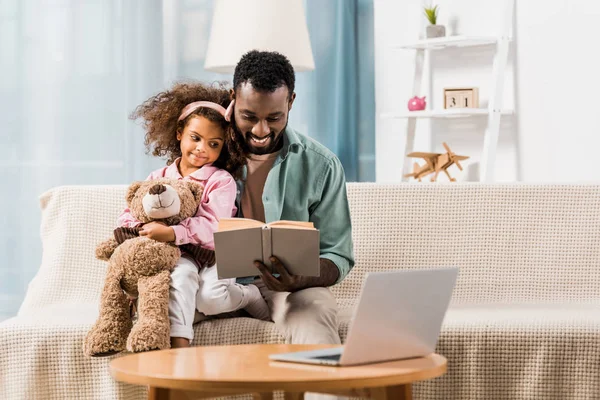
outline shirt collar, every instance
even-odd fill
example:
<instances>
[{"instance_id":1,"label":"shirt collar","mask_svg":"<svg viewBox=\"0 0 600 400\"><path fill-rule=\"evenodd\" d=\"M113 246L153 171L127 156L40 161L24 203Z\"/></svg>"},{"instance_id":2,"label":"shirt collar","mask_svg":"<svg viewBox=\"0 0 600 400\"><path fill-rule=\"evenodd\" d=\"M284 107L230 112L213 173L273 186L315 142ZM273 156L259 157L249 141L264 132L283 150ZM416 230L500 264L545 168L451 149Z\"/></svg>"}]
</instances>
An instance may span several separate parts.
<instances>
[{"instance_id":1,"label":"shirt collar","mask_svg":"<svg viewBox=\"0 0 600 400\"><path fill-rule=\"evenodd\" d=\"M216 172L219 168L215 167L211 164L207 164L190 174L189 177L199 181L205 181L209 179L212 174ZM181 159L181 157L175 160L172 164L168 166L165 172L165 177L170 178L179 179L183 179L178 169L178 165Z\"/></svg>"},{"instance_id":2,"label":"shirt collar","mask_svg":"<svg viewBox=\"0 0 600 400\"><path fill-rule=\"evenodd\" d=\"M281 159L285 159L289 151L293 151L299 147L304 149L304 145L303 145L295 131L288 125L283 133L283 146L280 153Z\"/></svg>"}]
</instances>

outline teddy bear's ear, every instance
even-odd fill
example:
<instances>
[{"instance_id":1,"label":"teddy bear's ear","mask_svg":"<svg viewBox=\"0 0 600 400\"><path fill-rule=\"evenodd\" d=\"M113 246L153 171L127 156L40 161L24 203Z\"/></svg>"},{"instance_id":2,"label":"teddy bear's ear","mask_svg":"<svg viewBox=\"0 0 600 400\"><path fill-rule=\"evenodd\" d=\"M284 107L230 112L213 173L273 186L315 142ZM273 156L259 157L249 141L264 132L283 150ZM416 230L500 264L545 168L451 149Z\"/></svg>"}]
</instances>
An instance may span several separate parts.
<instances>
[{"instance_id":1,"label":"teddy bear's ear","mask_svg":"<svg viewBox=\"0 0 600 400\"><path fill-rule=\"evenodd\" d=\"M185 181L193 195L197 203L200 203L201 200L204 187L200 184L195 182L187 181Z\"/></svg>"},{"instance_id":2,"label":"teddy bear's ear","mask_svg":"<svg viewBox=\"0 0 600 400\"><path fill-rule=\"evenodd\" d=\"M127 204L130 205L136 193L139 189L143 183L142 181L134 181L129 187L127 191L126 198Z\"/></svg>"}]
</instances>

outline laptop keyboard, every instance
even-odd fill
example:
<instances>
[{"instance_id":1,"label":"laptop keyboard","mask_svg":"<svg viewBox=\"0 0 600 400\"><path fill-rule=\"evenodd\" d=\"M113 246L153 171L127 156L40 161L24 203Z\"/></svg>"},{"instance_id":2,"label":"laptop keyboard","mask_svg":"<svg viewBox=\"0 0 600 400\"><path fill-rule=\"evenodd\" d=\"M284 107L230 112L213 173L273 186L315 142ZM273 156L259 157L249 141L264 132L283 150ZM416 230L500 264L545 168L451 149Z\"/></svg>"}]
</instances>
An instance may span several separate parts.
<instances>
[{"instance_id":1,"label":"laptop keyboard","mask_svg":"<svg viewBox=\"0 0 600 400\"><path fill-rule=\"evenodd\" d=\"M334 354L334 355L316 356L311 357L312 359L327 360L335 361L339 361L341 357L341 354Z\"/></svg>"}]
</instances>

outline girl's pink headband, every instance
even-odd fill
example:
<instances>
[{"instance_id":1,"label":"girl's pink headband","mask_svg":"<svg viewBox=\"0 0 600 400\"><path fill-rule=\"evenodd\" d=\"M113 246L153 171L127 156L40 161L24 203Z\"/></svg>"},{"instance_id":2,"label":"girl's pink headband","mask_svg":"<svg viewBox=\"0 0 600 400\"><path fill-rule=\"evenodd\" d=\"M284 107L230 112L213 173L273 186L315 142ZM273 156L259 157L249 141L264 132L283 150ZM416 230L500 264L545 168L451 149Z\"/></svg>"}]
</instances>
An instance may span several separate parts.
<instances>
[{"instance_id":1,"label":"girl's pink headband","mask_svg":"<svg viewBox=\"0 0 600 400\"><path fill-rule=\"evenodd\" d=\"M201 101L193 102L185 106L180 115L178 119L178 122L188 117L188 116L199 108L202 107L210 108L220 113L228 123L231 119L231 115L233 111L233 106L236 100L232 100L227 109L216 103L207 101Z\"/></svg>"}]
</instances>

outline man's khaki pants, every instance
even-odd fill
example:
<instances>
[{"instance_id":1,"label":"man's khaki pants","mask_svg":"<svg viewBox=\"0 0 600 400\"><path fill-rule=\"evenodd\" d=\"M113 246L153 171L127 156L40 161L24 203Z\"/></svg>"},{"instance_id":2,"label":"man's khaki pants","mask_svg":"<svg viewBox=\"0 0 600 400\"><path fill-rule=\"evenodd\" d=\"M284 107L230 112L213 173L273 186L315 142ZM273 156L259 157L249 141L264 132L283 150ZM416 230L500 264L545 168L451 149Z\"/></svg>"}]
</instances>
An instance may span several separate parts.
<instances>
[{"instance_id":1,"label":"man's khaki pants","mask_svg":"<svg viewBox=\"0 0 600 400\"><path fill-rule=\"evenodd\" d=\"M272 318L278 331L284 336L286 343L295 344L340 344L338 310L336 299L331 291L327 288L309 288L292 293L288 292L275 292L268 289L260 279L253 282L259 289L268 304ZM241 310L212 316L208 316L196 311L194 324L210 319L234 318L248 315Z\"/></svg>"},{"instance_id":2,"label":"man's khaki pants","mask_svg":"<svg viewBox=\"0 0 600 400\"><path fill-rule=\"evenodd\" d=\"M337 301L331 291L327 288L309 288L292 293L286 292L275 292L268 289L261 280L255 280L255 284L267 302L271 312L271 316L279 332L285 337L286 343L297 344L340 344Z\"/></svg>"}]
</instances>

